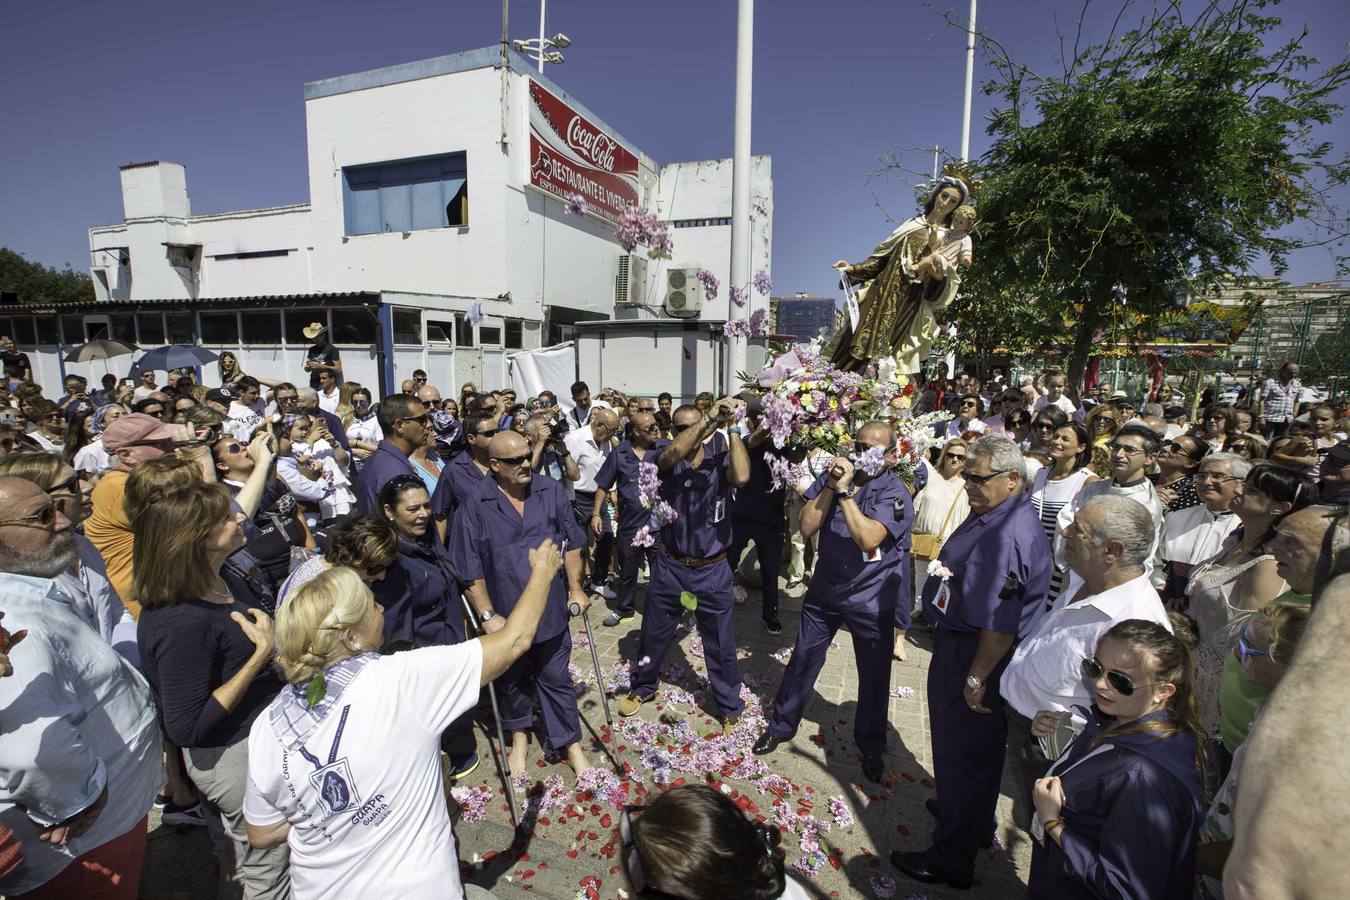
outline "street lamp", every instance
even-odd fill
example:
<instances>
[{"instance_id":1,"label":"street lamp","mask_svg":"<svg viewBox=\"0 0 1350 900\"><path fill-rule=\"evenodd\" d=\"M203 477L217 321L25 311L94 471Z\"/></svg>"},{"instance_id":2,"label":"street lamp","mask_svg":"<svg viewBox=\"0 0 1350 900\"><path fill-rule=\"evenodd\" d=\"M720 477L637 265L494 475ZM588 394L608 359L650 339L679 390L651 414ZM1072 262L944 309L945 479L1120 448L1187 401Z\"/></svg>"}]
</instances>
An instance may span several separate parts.
<instances>
[{"instance_id":1,"label":"street lamp","mask_svg":"<svg viewBox=\"0 0 1350 900\"><path fill-rule=\"evenodd\" d=\"M557 64L565 62L563 54L557 51L571 46L571 40L564 33L559 33L551 37L543 37L535 39L521 40L514 40L512 43L515 49L537 62L539 72L544 72L544 63L552 63Z\"/></svg>"}]
</instances>

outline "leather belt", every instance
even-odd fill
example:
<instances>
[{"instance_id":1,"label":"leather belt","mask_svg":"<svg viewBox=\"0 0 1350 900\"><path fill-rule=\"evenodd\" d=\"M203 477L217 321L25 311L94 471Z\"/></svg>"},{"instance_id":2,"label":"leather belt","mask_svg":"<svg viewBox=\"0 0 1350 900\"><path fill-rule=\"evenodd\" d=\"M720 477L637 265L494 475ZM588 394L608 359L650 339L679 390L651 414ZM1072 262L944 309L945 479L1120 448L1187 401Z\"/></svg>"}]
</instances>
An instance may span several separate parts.
<instances>
[{"instance_id":1,"label":"leather belt","mask_svg":"<svg viewBox=\"0 0 1350 900\"><path fill-rule=\"evenodd\" d=\"M661 551L674 560L686 566L695 568L704 567L725 560L727 556L727 552L725 550L711 557L702 558L687 557L672 553L663 542L660 546Z\"/></svg>"}]
</instances>

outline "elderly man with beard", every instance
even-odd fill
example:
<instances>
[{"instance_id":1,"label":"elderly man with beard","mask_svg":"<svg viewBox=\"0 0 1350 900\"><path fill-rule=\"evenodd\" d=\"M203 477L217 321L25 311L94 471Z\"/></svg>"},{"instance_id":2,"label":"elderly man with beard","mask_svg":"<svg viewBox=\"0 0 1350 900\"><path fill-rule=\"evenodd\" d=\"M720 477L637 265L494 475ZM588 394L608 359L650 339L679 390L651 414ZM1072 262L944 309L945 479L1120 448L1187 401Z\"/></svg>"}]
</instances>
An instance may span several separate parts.
<instances>
[{"instance_id":1,"label":"elderly man with beard","mask_svg":"<svg viewBox=\"0 0 1350 900\"><path fill-rule=\"evenodd\" d=\"M0 891L9 896L136 898L147 839L146 817L165 778L156 714L148 685L129 663L73 611L72 600L55 579L73 565L78 555L70 522L50 496L29 480L0 476L0 595L4 596L6 629L28 634L21 643L5 641L15 674L0 680L0 714L5 734L0 744L0 823L12 831L22 848L24 864L0 880Z\"/></svg>"},{"instance_id":2,"label":"elderly man with beard","mask_svg":"<svg viewBox=\"0 0 1350 900\"><path fill-rule=\"evenodd\" d=\"M588 603L581 584L581 549L586 541L564 489L551 478L534 478L527 440L515 432L499 432L486 443L490 472L460 504L453 521L450 542L451 559L483 631L492 633L502 628L531 576L529 552L548 538L563 551L566 580L554 579L532 646L497 682L502 727L512 733L508 763L512 774L525 772L528 730L534 722L531 678L539 700L545 759L551 763L565 759L578 775L590 767L581 747L580 719L568 666L572 647L567 606L576 602L584 613Z\"/></svg>"},{"instance_id":3,"label":"elderly man with beard","mask_svg":"<svg viewBox=\"0 0 1350 900\"><path fill-rule=\"evenodd\" d=\"M881 782L887 729L893 624L897 602L909 602L908 580L910 531L914 518L909 492L890 468L894 463L895 432L887 423L869 422L858 433L857 444L862 453L883 451L871 473L841 456L806 492L800 527L805 538L820 532L819 560L803 601L798 637L775 700L773 712L752 750L758 755L768 754L795 734L831 642L840 627L845 625L852 636L859 684L854 739L862 755L862 770L869 780Z\"/></svg>"}]
</instances>

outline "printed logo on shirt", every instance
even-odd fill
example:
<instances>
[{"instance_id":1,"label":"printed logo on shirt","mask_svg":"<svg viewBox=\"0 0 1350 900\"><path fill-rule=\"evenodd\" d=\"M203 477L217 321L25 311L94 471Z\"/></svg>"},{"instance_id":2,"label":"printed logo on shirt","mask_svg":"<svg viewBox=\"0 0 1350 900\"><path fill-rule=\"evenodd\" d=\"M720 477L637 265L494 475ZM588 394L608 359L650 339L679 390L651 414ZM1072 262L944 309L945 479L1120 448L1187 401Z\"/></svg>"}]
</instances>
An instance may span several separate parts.
<instances>
[{"instance_id":1,"label":"printed logo on shirt","mask_svg":"<svg viewBox=\"0 0 1350 900\"><path fill-rule=\"evenodd\" d=\"M320 769L309 776L310 783L318 792L321 810L320 821L325 821L360 805L360 798L355 789L347 760L343 758Z\"/></svg>"}]
</instances>

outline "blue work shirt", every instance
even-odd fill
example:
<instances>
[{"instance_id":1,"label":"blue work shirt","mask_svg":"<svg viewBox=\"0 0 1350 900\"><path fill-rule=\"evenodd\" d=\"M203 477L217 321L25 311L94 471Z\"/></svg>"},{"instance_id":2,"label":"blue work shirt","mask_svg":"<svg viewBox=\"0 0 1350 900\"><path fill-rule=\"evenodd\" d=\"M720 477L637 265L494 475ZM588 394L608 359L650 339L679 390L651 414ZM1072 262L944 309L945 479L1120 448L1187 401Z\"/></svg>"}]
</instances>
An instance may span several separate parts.
<instances>
[{"instance_id":1,"label":"blue work shirt","mask_svg":"<svg viewBox=\"0 0 1350 900\"><path fill-rule=\"evenodd\" d=\"M764 524L777 525L782 524L786 494L785 488L773 488L771 472L765 460L765 454L773 449L772 444L767 440L756 447L746 444L750 467L749 479L746 484L733 490L731 508L737 517Z\"/></svg>"},{"instance_id":2,"label":"blue work shirt","mask_svg":"<svg viewBox=\"0 0 1350 900\"><path fill-rule=\"evenodd\" d=\"M374 596L384 609L384 645L406 642L418 647L454 644L465 641L464 622L465 611L461 597L463 587L453 567L449 554L436 538L434 531L428 528L428 534L418 541L400 536L397 560L386 572L385 578L370 585Z\"/></svg>"},{"instance_id":3,"label":"blue work shirt","mask_svg":"<svg viewBox=\"0 0 1350 900\"><path fill-rule=\"evenodd\" d=\"M479 469L469 452L465 452L451 458L444 466L438 478L435 490L431 496L431 510L434 517L446 519L448 523L452 520L458 507L477 490L481 482L488 480L488 476ZM450 530L447 526L447 537Z\"/></svg>"},{"instance_id":4,"label":"blue work shirt","mask_svg":"<svg viewBox=\"0 0 1350 900\"><path fill-rule=\"evenodd\" d=\"M926 620L959 631L989 630L1022 638L1030 633L1043 613L1053 565L1051 552L1028 493L1013 496L982 516L971 513L944 543L938 559L953 574L946 579L931 575L924 586L923 609ZM940 596L945 586L945 604Z\"/></svg>"},{"instance_id":5,"label":"blue work shirt","mask_svg":"<svg viewBox=\"0 0 1350 900\"><path fill-rule=\"evenodd\" d=\"M726 551L732 540L731 518L729 512L729 450L724 442L711 442L703 445L703 459L697 468L690 465L687 459L682 459L668 472L662 476L659 494L677 513L677 519L660 530L659 540L669 554L706 560Z\"/></svg>"},{"instance_id":6,"label":"blue work shirt","mask_svg":"<svg viewBox=\"0 0 1350 900\"><path fill-rule=\"evenodd\" d=\"M618 534L630 536L649 523L650 513L641 503L638 479L640 462L646 462L655 465L662 451L670 441L659 440L644 452L643 457L639 460L631 441L625 440L604 460L596 476L596 483L599 490L610 491L617 485L618 499Z\"/></svg>"},{"instance_id":7,"label":"blue work shirt","mask_svg":"<svg viewBox=\"0 0 1350 900\"><path fill-rule=\"evenodd\" d=\"M417 475L405 453L386 439L380 441L376 449L365 462L357 478L355 494L357 510L364 515L378 511L378 499L380 491L387 482L402 474Z\"/></svg>"},{"instance_id":8,"label":"blue work shirt","mask_svg":"<svg viewBox=\"0 0 1350 900\"><path fill-rule=\"evenodd\" d=\"M832 606L881 612L893 609L900 600L910 545L910 536L914 515L908 489L892 471L887 470L857 488L853 499L863 515L882 524L887 532L880 545L870 553L865 553L853 540L837 495L831 499L831 505L819 532L816 568L808 589L807 597ZM823 490L829 475L828 471L821 474L802 497L809 504Z\"/></svg>"},{"instance_id":9,"label":"blue work shirt","mask_svg":"<svg viewBox=\"0 0 1350 900\"><path fill-rule=\"evenodd\" d=\"M564 553L586 546L586 534L577 523L567 494L557 482L547 478L533 478L521 517L493 477L482 478L472 495L465 498L456 513L450 535L450 554L455 570L466 584L483 578L494 610L500 615L510 615L532 574L528 553L549 538ZM567 590L562 571L553 581L535 639L536 645L554 637L568 627Z\"/></svg>"}]
</instances>

